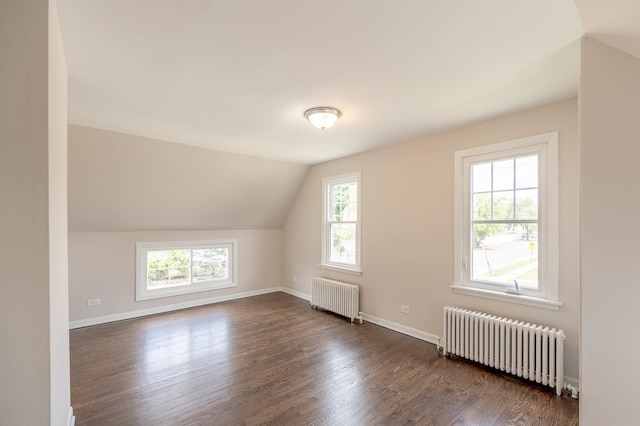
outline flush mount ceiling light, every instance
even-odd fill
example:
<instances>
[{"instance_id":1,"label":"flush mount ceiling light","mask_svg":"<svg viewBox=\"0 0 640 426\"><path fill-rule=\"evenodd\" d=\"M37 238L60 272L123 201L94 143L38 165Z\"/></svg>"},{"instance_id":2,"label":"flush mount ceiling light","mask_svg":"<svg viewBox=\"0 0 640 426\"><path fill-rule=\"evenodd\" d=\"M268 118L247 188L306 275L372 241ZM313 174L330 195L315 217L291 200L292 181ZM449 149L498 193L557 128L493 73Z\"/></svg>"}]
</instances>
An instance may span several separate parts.
<instances>
[{"instance_id":1,"label":"flush mount ceiling light","mask_svg":"<svg viewBox=\"0 0 640 426\"><path fill-rule=\"evenodd\" d=\"M332 126L341 116L341 112L337 109L330 107L315 107L309 109L305 111L304 116L310 121L312 125L323 130Z\"/></svg>"}]
</instances>

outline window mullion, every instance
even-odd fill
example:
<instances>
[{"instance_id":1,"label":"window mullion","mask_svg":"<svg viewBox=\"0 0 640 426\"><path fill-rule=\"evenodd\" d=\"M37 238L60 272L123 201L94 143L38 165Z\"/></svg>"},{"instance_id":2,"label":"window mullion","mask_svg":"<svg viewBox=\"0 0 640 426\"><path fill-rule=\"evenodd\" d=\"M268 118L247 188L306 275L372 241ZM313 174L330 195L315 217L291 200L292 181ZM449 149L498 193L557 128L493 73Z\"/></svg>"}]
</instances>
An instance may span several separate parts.
<instances>
[{"instance_id":1,"label":"window mullion","mask_svg":"<svg viewBox=\"0 0 640 426\"><path fill-rule=\"evenodd\" d=\"M513 195L512 210L512 218L515 219L516 217L516 164L517 162L515 157L513 160L513 169L512 190Z\"/></svg>"},{"instance_id":2,"label":"window mullion","mask_svg":"<svg viewBox=\"0 0 640 426\"><path fill-rule=\"evenodd\" d=\"M192 284L193 282L193 250L191 249L189 249L189 283Z\"/></svg>"},{"instance_id":3,"label":"window mullion","mask_svg":"<svg viewBox=\"0 0 640 426\"><path fill-rule=\"evenodd\" d=\"M491 162L491 178L490 199L490 219L493 220L494 218L494 164L495 163Z\"/></svg>"}]
</instances>

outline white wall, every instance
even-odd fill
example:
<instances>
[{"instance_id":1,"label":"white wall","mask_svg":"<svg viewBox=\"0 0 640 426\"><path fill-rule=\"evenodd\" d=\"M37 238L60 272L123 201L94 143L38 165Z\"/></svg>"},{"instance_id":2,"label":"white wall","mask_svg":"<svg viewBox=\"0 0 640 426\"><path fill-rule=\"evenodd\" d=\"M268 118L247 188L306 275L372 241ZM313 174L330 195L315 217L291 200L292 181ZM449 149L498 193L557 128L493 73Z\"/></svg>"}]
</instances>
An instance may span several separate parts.
<instances>
[{"instance_id":1,"label":"white wall","mask_svg":"<svg viewBox=\"0 0 640 426\"><path fill-rule=\"evenodd\" d=\"M311 276L320 275L361 284L361 309L366 314L437 336L442 335L442 308L451 304L563 328L568 336L566 342L566 375L578 379L579 305L578 162L578 108L577 98L564 101L409 142L313 166L284 225L283 274L284 285L298 292L309 294ZM560 299L565 304L558 312L455 294L449 286L453 283L453 229L454 151L547 132L559 130L560 168ZM362 277L320 269L321 178L356 170L362 170ZM410 305L411 315L400 313L400 304Z\"/></svg>"},{"instance_id":2,"label":"white wall","mask_svg":"<svg viewBox=\"0 0 640 426\"><path fill-rule=\"evenodd\" d=\"M637 268L640 251L640 228L637 224L640 210L640 60L586 37L582 44L582 74L580 100L581 158L581 224L582 304L581 391L580 416L582 425L622 425L637 424L640 417L640 394L637 389L640 379L640 365L636 360L640 347L637 328L640 324L640 284Z\"/></svg>"},{"instance_id":3,"label":"white wall","mask_svg":"<svg viewBox=\"0 0 640 426\"><path fill-rule=\"evenodd\" d=\"M280 287L281 283L282 248L282 230L228 230L206 231L151 231L129 232L69 232L70 292L70 321L75 322L95 318L119 315L171 305L195 302L201 300ZM137 302L135 300L135 242L205 240L228 239L238 238L238 287ZM87 307L87 299L100 298L103 303L98 306Z\"/></svg>"},{"instance_id":4,"label":"white wall","mask_svg":"<svg viewBox=\"0 0 640 426\"><path fill-rule=\"evenodd\" d=\"M67 310L66 247L66 70L57 20L56 4L54 0L11 0L0 3L0 167L0 236L0 265L3 295L0 299L0 338L2 342L0 370L0 423L4 425L68 425L69 399L69 368Z\"/></svg>"}]
</instances>

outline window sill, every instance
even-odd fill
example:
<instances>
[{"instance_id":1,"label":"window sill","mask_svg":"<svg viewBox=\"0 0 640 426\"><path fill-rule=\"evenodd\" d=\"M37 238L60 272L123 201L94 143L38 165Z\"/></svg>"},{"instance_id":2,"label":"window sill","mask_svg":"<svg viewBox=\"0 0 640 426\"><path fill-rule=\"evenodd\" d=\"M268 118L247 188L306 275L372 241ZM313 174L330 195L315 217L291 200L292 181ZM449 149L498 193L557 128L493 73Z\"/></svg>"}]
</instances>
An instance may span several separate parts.
<instances>
[{"instance_id":1,"label":"window sill","mask_svg":"<svg viewBox=\"0 0 640 426\"><path fill-rule=\"evenodd\" d=\"M219 282L215 282L192 284L188 284L183 286L173 287L168 287L151 290L142 290L137 292L136 297L136 302L155 299L189 294L223 289L237 287L237 283L227 281Z\"/></svg>"},{"instance_id":2,"label":"window sill","mask_svg":"<svg viewBox=\"0 0 640 426\"><path fill-rule=\"evenodd\" d=\"M494 291L469 287L465 287L460 285L451 285L451 287L455 293L484 298L529 306L545 309L558 311L563 303L524 295L516 295Z\"/></svg>"},{"instance_id":3,"label":"window sill","mask_svg":"<svg viewBox=\"0 0 640 426\"><path fill-rule=\"evenodd\" d=\"M325 264L319 264L320 268L330 270L356 275L361 276L363 272L363 271L359 269L355 269L333 265Z\"/></svg>"}]
</instances>

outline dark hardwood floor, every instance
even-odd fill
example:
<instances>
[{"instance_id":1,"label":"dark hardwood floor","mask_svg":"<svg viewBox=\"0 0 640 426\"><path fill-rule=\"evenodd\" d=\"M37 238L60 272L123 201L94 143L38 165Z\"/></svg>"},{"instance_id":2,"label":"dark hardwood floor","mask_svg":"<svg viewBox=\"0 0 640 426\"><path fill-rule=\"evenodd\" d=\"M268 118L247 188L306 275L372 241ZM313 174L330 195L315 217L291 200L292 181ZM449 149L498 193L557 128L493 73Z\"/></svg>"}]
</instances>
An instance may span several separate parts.
<instances>
[{"instance_id":1,"label":"dark hardwood floor","mask_svg":"<svg viewBox=\"0 0 640 426\"><path fill-rule=\"evenodd\" d=\"M578 424L578 402L567 396L556 397L552 390L535 386L467 362L442 357L431 344L368 323L353 324L339 316L311 309L308 302L283 293L265 295L185 310L80 329L71 330L71 372L72 404L78 426L99 425L241 425L267 424L280 425L451 425L571 425Z\"/></svg>"}]
</instances>

